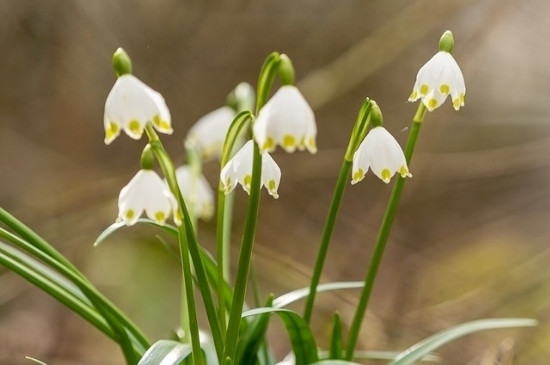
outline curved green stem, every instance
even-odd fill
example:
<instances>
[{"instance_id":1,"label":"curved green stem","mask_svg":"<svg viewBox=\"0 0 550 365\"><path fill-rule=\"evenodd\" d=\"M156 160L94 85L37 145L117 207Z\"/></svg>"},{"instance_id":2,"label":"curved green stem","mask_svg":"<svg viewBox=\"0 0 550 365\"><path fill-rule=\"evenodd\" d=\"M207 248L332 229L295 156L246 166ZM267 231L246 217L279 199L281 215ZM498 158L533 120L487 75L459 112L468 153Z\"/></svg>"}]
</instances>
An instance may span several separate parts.
<instances>
[{"instance_id":1,"label":"curved green stem","mask_svg":"<svg viewBox=\"0 0 550 365\"><path fill-rule=\"evenodd\" d=\"M346 360L352 360L363 320L374 284L382 259L385 248L396 213L405 181L405 178L398 177L394 185L380 228L365 279L365 283L352 323L350 330L346 352ZM410 164L420 128L427 110L421 101L414 117L404 152L408 164Z\"/></svg>"},{"instance_id":2,"label":"curved green stem","mask_svg":"<svg viewBox=\"0 0 550 365\"><path fill-rule=\"evenodd\" d=\"M241 316L245 298L251 259L255 235L257 219L259 208L261 181L262 157L259 150L259 147L255 141L253 144L253 161L252 176L249 201L237 270L233 299L231 306L226 336L226 341L223 358L234 360L235 356L241 320ZM260 71L257 88L257 98L256 102L255 115L257 115L266 102L274 79L277 74L279 65L281 61L281 55L276 52L272 52L266 59ZM291 66L289 59L286 64Z\"/></svg>"},{"instance_id":3,"label":"curved green stem","mask_svg":"<svg viewBox=\"0 0 550 365\"><path fill-rule=\"evenodd\" d=\"M328 250L337 216L344 192L348 182L352 166L353 155L365 134L368 126L368 117L372 106L369 99L366 97L359 111L350 139L344 160L342 164L333 194L328 213L325 223L310 284L310 288L305 307L303 319L308 323L310 322L317 290L319 284L322 271Z\"/></svg>"},{"instance_id":4,"label":"curved green stem","mask_svg":"<svg viewBox=\"0 0 550 365\"><path fill-rule=\"evenodd\" d=\"M225 293L224 289L225 281L229 281L230 239L233 203L233 193L227 198L224 191L222 181L219 181L218 189L217 208L216 235L217 280L218 314L222 333L225 337L226 325L226 316ZM254 118L250 111L242 111L236 115L229 128L224 142L220 164L220 170L222 170L233 154L236 142L240 139L242 132Z\"/></svg>"},{"instance_id":5,"label":"curved green stem","mask_svg":"<svg viewBox=\"0 0 550 365\"><path fill-rule=\"evenodd\" d=\"M200 253L199 245L194 232L192 223L176 179L174 166L152 126L148 124L146 130L153 152L163 171L171 191L176 198L183 217L183 224L178 227L178 233L180 248L180 253L183 271L183 277L187 294L187 303L189 314L189 322L193 352L197 355L201 353L200 347L196 308L192 284L191 267L189 260L189 254L193 263L197 278L197 284L201 293L218 358L221 359L223 344L220 325L206 273L204 265ZM202 364L202 356L193 356L193 360L196 365Z\"/></svg>"},{"instance_id":6,"label":"curved green stem","mask_svg":"<svg viewBox=\"0 0 550 365\"><path fill-rule=\"evenodd\" d=\"M239 331L242 311L245 297L251 258L256 228L260 197L261 177L261 167L262 161L258 145L254 143L253 167L249 201L246 221L242 241L237 270L233 299L231 307L226 338L226 345L224 353L224 358L234 359Z\"/></svg>"}]
</instances>

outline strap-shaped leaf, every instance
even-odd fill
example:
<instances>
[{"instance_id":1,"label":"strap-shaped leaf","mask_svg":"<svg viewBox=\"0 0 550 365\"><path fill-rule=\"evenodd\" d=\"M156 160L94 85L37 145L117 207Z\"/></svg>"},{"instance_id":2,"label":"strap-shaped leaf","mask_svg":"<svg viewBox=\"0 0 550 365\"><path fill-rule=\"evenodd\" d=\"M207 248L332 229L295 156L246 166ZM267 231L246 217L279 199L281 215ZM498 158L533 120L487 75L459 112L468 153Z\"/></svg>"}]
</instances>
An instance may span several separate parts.
<instances>
[{"instance_id":1,"label":"strap-shaped leaf","mask_svg":"<svg viewBox=\"0 0 550 365\"><path fill-rule=\"evenodd\" d=\"M532 319L514 318L500 318L496 319L489 319L467 322L442 331L425 339L399 354L389 365L409 365L419 360L429 353L438 348L460 337L477 332L486 330L507 328L536 326L537 321Z\"/></svg>"},{"instance_id":2,"label":"strap-shaped leaf","mask_svg":"<svg viewBox=\"0 0 550 365\"><path fill-rule=\"evenodd\" d=\"M139 361L138 365L179 365L192 354L191 345L169 340L159 340L150 347Z\"/></svg>"},{"instance_id":3,"label":"strap-shaped leaf","mask_svg":"<svg viewBox=\"0 0 550 365\"><path fill-rule=\"evenodd\" d=\"M280 296L275 299L273 303L273 307L278 308L282 308L292 303L302 299L308 296L310 288L306 287L289 292ZM324 292L347 289L353 289L362 288L364 285L364 283L359 281L348 281L346 282L336 282L332 283L322 284L317 287L317 293Z\"/></svg>"},{"instance_id":4,"label":"strap-shaped leaf","mask_svg":"<svg viewBox=\"0 0 550 365\"><path fill-rule=\"evenodd\" d=\"M242 314L242 318L258 315L271 313L276 314L280 317L284 324L292 346L293 352L295 356L295 365L307 365L318 361L317 349L313 335L309 327L300 315L290 310L278 308L267 308L258 308L247 311Z\"/></svg>"}]
</instances>

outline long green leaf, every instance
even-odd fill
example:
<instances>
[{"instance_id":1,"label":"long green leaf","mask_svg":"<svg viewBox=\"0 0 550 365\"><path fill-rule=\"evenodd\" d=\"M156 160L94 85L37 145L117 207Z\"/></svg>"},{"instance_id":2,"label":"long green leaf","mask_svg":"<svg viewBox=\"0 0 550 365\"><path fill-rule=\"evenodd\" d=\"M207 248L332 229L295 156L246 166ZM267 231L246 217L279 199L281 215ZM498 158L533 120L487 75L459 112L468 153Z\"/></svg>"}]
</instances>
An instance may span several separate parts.
<instances>
[{"instance_id":1,"label":"long green leaf","mask_svg":"<svg viewBox=\"0 0 550 365\"><path fill-rule=\"evenodd\" d=\"M442 346L460 337L477 332L486 330L519 327L529 327L537 325L537 321L532 319L514 318L500 318L496 319L489 319L467 322L442 331L416 344L398 355L389 365L409 365L419 360L429 353Z\"/></svg>"},{"instance_id":2,"label":"long green leaf","mask_svg":"<svg viewBox=\"0 0 550 365\"><path fill-rule=\"evenodd\" d=\"M285 307L290 304L306 297L309 295L310 287L298 289L282 295L276 298L273 303L273 307L277 308L281 308ZM354 289L361 288L365 285L363 282L355 281L349 281L347 282L337 282L322 284L317 287L317 293L339 290L348 289Z\"/></svg>"},{"instance_id":3,"label":"long green leaf","mask_svg":"<svg viewBox=\"0 0 550 365\"><path fill-rule=\"evenodd\" d=\"M268 307L270 308L258 308L247 311L242 314L243 319L244 318L252 316L272 313L276 314L280 317L284 324L292 346L296 365L306 365L318 361L317 349L313 335L309 327L302 317L295 312L285 309Z\"/></svg>"},{"instance_id":4,"label":"long green leaf","mask_svg":"<svg viewBox=\"0 0 550 365\"><path fill-rule=\"evenodd\" d=\"M116 337L104 320L91 305L78 289L71 283L35 259L11 247L3 242L0 242L0 263L46 292L81 316L105 334L116 341Z\"/></svg>"},{"instance_id":5,"label":"long green leaf","mask_svg":"<svg viewBox=\"0 0 550 365\"><path fill-rule=\"evenodd\" d=\"M264 314L256 317L246 329L241 326L235 359L235 364L254 364L258 357L258 352L265 339L265 334L268 328L270 319L270 314ZM270 296L266 302L265 307L272 307L273 296ZM246 322L244 318L242 322Z\"/></svg>"},{"instance_id":6,"label":"long green leaf","mask_svg":"<svg viewBox=\"0 0 550 365\"><path fill-rule=\"evenodd\" d=\"M191 345L169 340L160 340L155 343L148 349L139 362L138 365L179 365L192 354L192 350Z\"/></svg>"}]
</instances>

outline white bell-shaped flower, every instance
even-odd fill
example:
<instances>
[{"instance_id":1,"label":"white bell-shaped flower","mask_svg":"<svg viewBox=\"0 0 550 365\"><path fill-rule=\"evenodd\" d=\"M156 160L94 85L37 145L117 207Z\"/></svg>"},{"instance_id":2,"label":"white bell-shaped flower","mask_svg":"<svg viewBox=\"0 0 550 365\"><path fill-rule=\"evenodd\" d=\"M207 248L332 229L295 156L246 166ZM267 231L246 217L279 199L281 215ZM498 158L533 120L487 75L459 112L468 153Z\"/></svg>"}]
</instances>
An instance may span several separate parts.
<instances>
[{"instance_id":1,"label":"white bell-shaped flower","mask_svg":"<svg viewBox=\"0 0 550 365\"><path fill-rule=\"evenodd\" d=\"M459 110L461 106L464 106L466 89L463 75L460 68L450 52L444 51L439 51L424 65L419 70L413 90L408 100L413 101L421 99L430 112L442 105L446 99L450 94L454 109Z\"/></svg>"},{"instance_id":2,"label":"white bell-shaped flower","mask_svg":"<svg viewBox=\"0 0 550 365\"><path fill-rule=\"evenodd\" d=\"M250 191L252 178L253 158L253 141L249 140L224 167L220 173L220 177L224 190L226 194L230 193L236 186L238 182L248 194ZM262 155L261 183L268 191L268 193L276 199L278 198L278 189L281 177L281 171L279 167L270 155L266 151Z\"/></svg>"},{"instance_id":3,"label":"white bell-shaped flower","mask_svg":"<svg viewBox=\"0 0 550 365\"><path fill-rule=\"evenodd\" d=\"M354 154L353 158L352 173L352 185L362 180L370 168L377 177L387 184L397 171L403 177L411 177L404 154L399 144L391 134L384 128L379 126L371 129Z\"/></svg>"},{"instance_id":4,"label":"white bell-shaped flower","mask_svg":"<svg viewBox=\"0 0 550 365\"><path fill-rule=\"evenodd\" d=\"M283 85L272 97L259 112L256 120L253 126L253 132L254 138L260 147L261 151L265 151L270 152L274 151L277 144L288 152L293 152L297 149L302 150L306 149L313 154L317 151L316 144L316 140L317 128L313 111L305 99L296 87L292 85Z\"/></svg>"},{"instance_id":5,"label":"white bell-shaped flower","mask_svg":"<svg viewBox=\"0 0 550 365\"><path fill-rule=\"evenodd\" d=\"M178 167L175 172L180 190L188 208L195 217L207 220L211 218L214 212L214 199L213 192L208 182L200 172L197 174L193 172L191 167L187 165Z\"/></svg>"},{"instance_id":6,"label":"white bell-shaped flower","mask_svg":"<svg viewBox=\"0 0 550 365\"><path fill-rule=\"evenodd\" d=\"M162 225L172 214L177 225L181 223L180 216L177 212L177 203L175 198L161 178L155 171L141 169L121 191L119 195L118 203L119 213L117 218L129 226L134 225L144 211L149 218Z\"/></svg>"},{"instance_id":7,"label":"white bell-shaped flower","mask_svg":"<svg viewBox=\"0 0 550 365\"><path fill-rule=\"evenodd\" d=\"M119 77L115 83L108 96L106 101L104 115L105 139L105 144L110 144L120 133L121 129L125 131L127 135L134 139L140 139L147 123L151 123L156 130L162 133L171 134L173 131L171 125L171 118L169 110L162 95L145 84L136 77L130 74L126 74Z\"/></svg>"},{"instance_id":8,"label":"white bell-shaped flower","mask_svg":"<svg viewBox=\"0 0 550 365\"><path fill-rule=\"evenodd\" d=\"M226 135L231 124L237 113L229 106L224 106L213 111L203 116L193 125L189 131L185 141L186 148L195 148L201 155L204 159L209 159L213 157L220 157L222 152L223 145Z\"/></svg>"}]
</instances>

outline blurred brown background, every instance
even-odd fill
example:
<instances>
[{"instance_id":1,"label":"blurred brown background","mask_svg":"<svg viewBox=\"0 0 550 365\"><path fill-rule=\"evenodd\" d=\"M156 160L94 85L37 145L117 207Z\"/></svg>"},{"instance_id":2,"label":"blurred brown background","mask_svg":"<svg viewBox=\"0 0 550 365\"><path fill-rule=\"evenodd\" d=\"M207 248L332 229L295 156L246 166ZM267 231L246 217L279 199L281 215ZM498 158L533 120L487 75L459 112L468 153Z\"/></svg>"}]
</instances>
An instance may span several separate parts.
<instances>
[{"instance_id":1,"label":"blurred brown background","mask_svg":"<svg viewBox=\"0 0 550 365\"><path fill-rule=\"evenodd\" d=\"M439 330L464 321L488 317L531 317L541 321L537 328L479 334L457 341L441 350L444 364L512 364L547 364L550 357L550 225L549 155L550 151L550 19L550 3L546 0L470 0L210 1L3 0L0 4L0 172L0 204L35 228L75 262L108 295L142 325L153 340L169 336L178 319L179 268L159 244L150 243L156 232L138 227L117 235L97 249L91 246L96 236L116 218L118 190L136 173L143 144L122 136L109 146L103 145L103 103L114 81L110 55L122 45L133 58L135 74L164 95L172 113L175 133L163 140L177 162L184 162L182 142L189 127L203 114L223 104L226 94L241 80L254 84L262 61L273 50L287 53L294 62L299 87L317 112L319 154L274 154L284 173L278 201L263 194L254 263L265 294L278 294L307 285L330 196L355 116L364 96L377 100L384 113L386 127L402 142L416 106L406 102L419 67L434 54L442 31L452 29L455 36L455 56L463 70L467 87L466 108L456 113L449 103L427 116L411 168L414 178L408 182L365 325L362 348L400 350ZM0 270L0 364L28 364L25 355L36 357L51 365L123 363L117 348L87 323L13 274ZM364 183L347 187L323 281L362 279L390 188L369 174ZM321 338L330 325L323 319L337 309L349 322L357 296L356 291L320 295L314 325ZM244 194L238 190L235 241L242 230ZM214 223L200 225L200 237L205 246L212 246ZM214 184L219 167L214 162L204 167L209 181ZM275 345L280 356L289 345L283 336Z\"/></svg>"}]
</instances>

